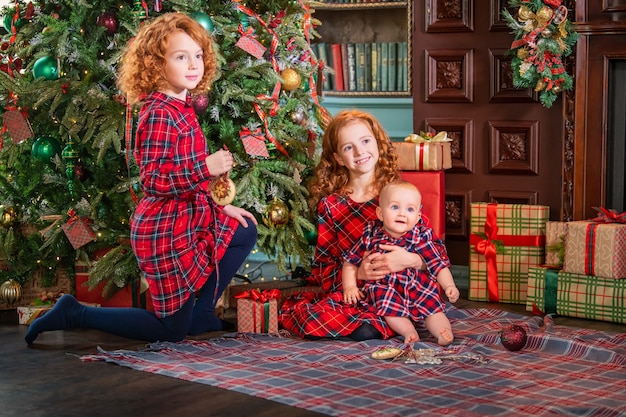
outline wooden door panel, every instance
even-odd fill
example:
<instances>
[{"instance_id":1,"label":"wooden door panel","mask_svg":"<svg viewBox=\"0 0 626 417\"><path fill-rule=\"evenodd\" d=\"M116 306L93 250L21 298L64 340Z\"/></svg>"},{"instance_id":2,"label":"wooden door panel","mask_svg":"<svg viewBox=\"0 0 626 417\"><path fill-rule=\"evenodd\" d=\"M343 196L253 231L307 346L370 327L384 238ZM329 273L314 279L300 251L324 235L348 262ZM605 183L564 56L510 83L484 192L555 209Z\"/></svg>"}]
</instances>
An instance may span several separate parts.
<instances>
[{"instance_id":1,"label":"wooden door panel","mask_svg":"<svg viewBox=\"0 0 626 417\"><path fill-rule=\"evenodd\" d=\"M562 129L561 100L556 101L551 109L544 108L537 100L536 94L530 89L521 90L513 88L510 61L507 53L513 38L499 14L506 4L506 0L491 0L489 8L485 7L485 1L461 0L427 0L414 2L413 55L414 130L437 131L446 130L453 141L453 168L446 172L446 241L452 262L456 265L468 265L469 203L474 202L488 202L541 204L551 206L551 218L558 220L561 208L562 146Z\"/></svg>"}]
</instances>

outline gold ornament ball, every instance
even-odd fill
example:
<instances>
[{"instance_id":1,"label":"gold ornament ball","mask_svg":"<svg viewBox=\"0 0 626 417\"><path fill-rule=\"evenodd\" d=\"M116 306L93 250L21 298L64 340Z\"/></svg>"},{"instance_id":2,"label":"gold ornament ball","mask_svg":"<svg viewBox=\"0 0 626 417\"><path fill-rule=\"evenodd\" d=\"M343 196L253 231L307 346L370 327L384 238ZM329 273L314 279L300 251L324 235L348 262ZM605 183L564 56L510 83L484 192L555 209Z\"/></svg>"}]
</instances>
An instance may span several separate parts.
<instances>
[{"instance_id":1,"label":"gold ornament ball","mask_svg":"<svg viewBox=\"0 0 626 417\"><path fill-rule=\"evenodd\" d=\"M523 60L527 58L529 55L529 50L526 48L521 48L517 50L517 57Z\"/></svg>"},{"instance_id":2,"label":"gold ornament ball","mask_svg":"<svg viewBox=\"0 0 626 417\"><path fill-rule=\"evenodd\" d=\"M274 199L265 209L263 215L263 221L266 226L271 227L275 227L284 225L288 223L289 219L289 209L286 203L278 199Z\"/></svg>"},{"instance_id":3,"label":"gold ornament ball","mask_svg":"<svg viewBox=\"0 0 626 417\"><path fill-rule=\"evenodd\" d=\"M3 227L7 229L16 226L21 219L21 214L17 208L12 206L4 207L6 206L0 206L1 211L0 224Z\"/></svg>"},{"instance_id":4,"label":"gold ornament ball","mask_svg":"<svg viewBox=\"0 0 626 417\"><path fill-rule=\"evenodd\" d=\"M518 20L523 21L525 21L531 18L532 14L531 10L526 6L521 6L518 10Z\"/></svg>"},{"instance_id":5,"label":"gold ornament ball","mask_svg":"<svg viewBox=\"0 0 626 417\"><path fill-rule=\"evenodd\" d=\"M546 38L548 38L552 36L552 31L550 29L546 28L541 32L543 37Z\"/></svg>"},{"instance_id":6,"label":"gold ornament ball","mask_svg":"<svg viewBox=\"0 0 626 417\"><path fill-rule=\"evenodd\" d=\"M284 80L281 84L283 89L287 91L291 91L295 90L300 87L301 81L301 77L299 73L295 70L290 68L287 68L280 73L280 77Z\"/></svg>"},{"instance_id":7,"label":"gold ornament ball","mask_svg":"<svg viewBox=\"0 0 626 417\"><path fill-rule=\"evenodd\" d=\"M18 302L22 297L22 288L19 282L18 282L13 279L9 279L0 285L0 300L1 300L8 305L11 306Z\"/></svg>"},{"instance_id":8,"label":"gold ornament ball","mask_svg":"<svg viewBox=\"0 0 626 417\"><path fill-rule=\"evenodd\" d=\"M547 6L543 6L542 8L537 11L536 16L537 20L542 23L545 24L551 19L553 14L553 10L551 8Z\"/></svg>"}]
</instances>

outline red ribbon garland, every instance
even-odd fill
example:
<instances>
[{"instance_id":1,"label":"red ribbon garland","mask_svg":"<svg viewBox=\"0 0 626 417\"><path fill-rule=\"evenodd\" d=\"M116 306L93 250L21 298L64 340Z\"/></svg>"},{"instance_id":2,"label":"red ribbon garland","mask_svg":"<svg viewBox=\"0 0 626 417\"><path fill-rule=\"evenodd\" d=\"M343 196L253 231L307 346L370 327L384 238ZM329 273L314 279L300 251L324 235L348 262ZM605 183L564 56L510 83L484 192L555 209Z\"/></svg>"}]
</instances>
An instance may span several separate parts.
<instances>
[{"instance_id":1,"label":"red ribbon garland","mask_svg":"<svg viewBox=\"0 0 626 417\"><path fill-rule=\"evenodd\" d=\"M470 245L473 245L476 253L483 254L487 262L487 276L488 296L490 302L499 302L499 283L496 258L497 253L497 249L494 241L498 240L505 246L545 246L545 235L526 236L512 235L498 235L497 216L497 204L492 203L487 205L487 216L485 224L485 231L486 239L476 234L470 234Z\"/></svg>"},{"instance_id":2,"label":"red ribbon garland","mask_svg":"<svg viewBox=\"0 0 626 417\"><path fill-rule=\"evenodd\" d=\"M280 290L276 289L266 290L260 291L257 289L253 289L238 294L233 298L240 299L249 299L255 302L266 303L273 299L279 299L280 295ZM256 328L257 318L256 309L257 308L253 308L253 323L255 330ZM267 331L264 320L261 320L261 332L265 333ZM259 318L263 319L263 317Z\"/></svg>"}]
</instances>

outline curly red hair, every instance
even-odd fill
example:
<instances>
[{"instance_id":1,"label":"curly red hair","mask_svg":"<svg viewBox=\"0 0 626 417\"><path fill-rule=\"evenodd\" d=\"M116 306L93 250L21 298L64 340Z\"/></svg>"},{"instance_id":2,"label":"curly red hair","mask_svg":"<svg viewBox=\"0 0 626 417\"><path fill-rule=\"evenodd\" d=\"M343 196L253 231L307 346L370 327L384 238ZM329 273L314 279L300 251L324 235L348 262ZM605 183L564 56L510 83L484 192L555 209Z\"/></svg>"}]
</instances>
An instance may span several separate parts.
<instances>
[{"instance_id":1,"label":"curly red hair","mask_svg":"<svg viewBox=\"0 0 626 417\"><path fill-rule=\"evenodd\" d=\"M182 13L168 13L158 17L142 26L135 37L130 42L122 56L120 69L118 73L117 86L126 97L129 103L134 104L147 94L163 87L165 83L164 73L165 55L170 35L177 32L183 32L190 36L203 50L204 70L203 77L195 89L191 93L206 93L218 73L217 61L213 47L213 41L209 33L194 19Z\"/></svg>"},{"instance_id":2,"label":"curly red hair","mask_svg":"<svg viewBox=\"0 0 626 417\"><path fill-rule=\"evenodd\" d=\"M311 210L316 213L318 202L324 197L336 192L349 195L352 191L346 187L349 181L349 172L347 168L338 164L334 156L338 149L339 132L345 127L356 122L364 122L370 129L376 139L380 156L376 167L373 184L371 184L376 196L387 183L397 180L400 176L397 164L397 154L388 135L378 120L371 114L358 110L344 110L337 114L330 122L324 133L322 144L322 154L308 187L310 193L308 202Z\"/></svg>"}]
</instances>

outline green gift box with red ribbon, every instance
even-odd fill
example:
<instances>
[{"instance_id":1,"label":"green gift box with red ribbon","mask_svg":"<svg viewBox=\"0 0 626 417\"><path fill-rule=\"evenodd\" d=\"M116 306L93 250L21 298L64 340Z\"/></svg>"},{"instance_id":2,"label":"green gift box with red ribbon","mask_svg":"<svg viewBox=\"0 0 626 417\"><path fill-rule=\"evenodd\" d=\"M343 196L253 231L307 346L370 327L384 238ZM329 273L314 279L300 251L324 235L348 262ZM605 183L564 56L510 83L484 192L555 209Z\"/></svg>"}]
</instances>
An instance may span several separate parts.
<instances>
[{"instance_id":1,"label":"green gift box with red ribbon","mask_svg":"<svg viewBox=\"0 0 626 417\"><path fill-rule=\"evenodd\" d=\"M626 280L613 279L566 272L562 270L543 266L529 268L528 279L528 289L526 305L526 310L538 314L555 314L564 316L620 323L626 323Z\"/></svg>"},{"instance_id":2,"label":"green gift box with red ribbon","mask_svg":"<svg viewBox=\"0 0 626 417\"><path fill-rule=\"evenodd\" d=\"M549 206L537 205L482 203L472 203L470 210L469 296L469 300L520 304L526 304L528 272L530 267L543 264L545 259L546 224L549 219L550 210Z\"/></svg>"},{"instance_id":3,"label":"green gift box with red ribbon","mask_svg":"<svg viewBox=\"0 0 626 417\"><path fill-rule=\"evenodd\" d=\"M590 220L568 222L568 230L565 240L564 262L563 270L567 272L616 279L626 278L626 212L622 213L599 207L597 217Z\"/></svg>"},{"instance_id":4,"label":"green gift box with red ribbon","mask_svg":"<svg viewBox=\"0 0 626 417\"><path fill-rule=\"evenodd\" d=\"M237 320L238 332L255 333L278 333L278 301L280 297L280 290L276 289L266 290L261 291L254 289L236 295L237 303Z\"/></svg>"}]
</instances>

